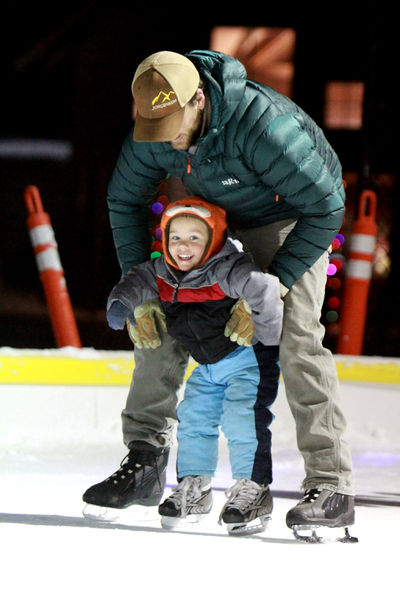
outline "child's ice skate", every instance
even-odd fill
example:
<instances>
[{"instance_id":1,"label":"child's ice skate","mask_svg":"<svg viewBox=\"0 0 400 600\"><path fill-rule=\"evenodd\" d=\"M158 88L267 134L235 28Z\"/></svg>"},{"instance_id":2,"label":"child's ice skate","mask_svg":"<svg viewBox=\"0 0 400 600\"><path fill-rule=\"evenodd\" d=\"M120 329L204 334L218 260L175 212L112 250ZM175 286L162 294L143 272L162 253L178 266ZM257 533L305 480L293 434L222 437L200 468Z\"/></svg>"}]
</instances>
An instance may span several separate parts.
<instances>
[{"instance_id":1,"label":"child's ice skate","mask_svg":"<svg viewBox=\"0 0 400 600\"><path fill-rule=\"evenodd\" d=\"M229 499L223 507L220 517L220 522L226 523L229 535L249 535L261 532L265 530L267 522L270 518L273 506L272 496L268 486L262 486L251 480L247 479L239 479L226 493Z\"/></svg>"},{"instance_id":2,"label":"child's ice skate","mask_svg":"<svg viewBox=\"0 0 400 600\"><path fill-rule=\"evenodd\" d=\"M159 513L162 517L161 522L162 527L168 528L172 528L184 522L197 522L204 515L210 513L212 506L212 500L211 477L207 476L186 476L180 482L169 497L161 504L158 509Z\"/></svg>"}]
</instances>

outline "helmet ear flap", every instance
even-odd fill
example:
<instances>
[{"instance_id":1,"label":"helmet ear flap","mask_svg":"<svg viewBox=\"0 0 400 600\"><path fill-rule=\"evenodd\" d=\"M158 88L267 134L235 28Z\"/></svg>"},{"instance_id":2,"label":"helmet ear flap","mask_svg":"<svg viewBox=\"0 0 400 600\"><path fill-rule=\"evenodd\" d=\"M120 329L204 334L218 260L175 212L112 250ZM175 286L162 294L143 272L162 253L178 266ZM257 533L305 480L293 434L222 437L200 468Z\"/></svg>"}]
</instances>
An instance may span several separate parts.
<instances>
[{"instance_id":1,"label":"helmet ear flap","mask_svg":"<svg viewBox=\"0 0 400 600\"><path fill-rule=\"evenodd\" d=\"M170 225L173 217L169 218L165 226L165 228L162 228L162 242L163 254L165 259L169 264L175 268L178 268L178 266L172 257L169 252L168 244L169 234Z\"/></svg>"}]
</instances>

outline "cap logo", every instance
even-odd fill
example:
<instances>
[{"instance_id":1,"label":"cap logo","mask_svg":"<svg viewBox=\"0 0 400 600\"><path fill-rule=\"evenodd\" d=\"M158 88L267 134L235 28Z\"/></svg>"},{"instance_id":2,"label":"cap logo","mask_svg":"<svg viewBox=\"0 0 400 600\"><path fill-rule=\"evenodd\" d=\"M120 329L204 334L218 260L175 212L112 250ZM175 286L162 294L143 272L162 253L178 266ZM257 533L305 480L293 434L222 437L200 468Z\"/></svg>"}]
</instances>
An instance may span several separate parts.
<instances>
[{"instance_id":1,"label":"cap logo","mask_svg":"<svg viewBox=\"0 0 400 600\"><path fill-rule=\"evenodd\" d=\"M159 93L152 101L152 110L156 110L157 109L166 107L171 105L177 102L176 98L171 99L171 94L175 94L176 93L172 90L171 90L167 93L160 91ZM159 102L159 104L155 103Z\"/></svg>"}]
</instances>

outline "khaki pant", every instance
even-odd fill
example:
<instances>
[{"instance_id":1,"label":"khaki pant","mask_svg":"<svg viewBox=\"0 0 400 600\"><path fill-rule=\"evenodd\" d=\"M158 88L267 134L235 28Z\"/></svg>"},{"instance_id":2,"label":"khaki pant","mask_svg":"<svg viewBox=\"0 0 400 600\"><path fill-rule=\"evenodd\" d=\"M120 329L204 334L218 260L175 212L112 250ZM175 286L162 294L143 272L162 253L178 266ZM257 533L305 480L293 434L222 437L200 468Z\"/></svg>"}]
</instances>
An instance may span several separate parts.
<instances>
[{"instance_id":1,"label":"khaki pant","mask_svg":"<svg viewBox=\"0 0 400 600\"><path fill-rule=\"evenodd\" d=\"M284 317L280 356L281 369L287 397L296 425L298 447L303 456L306 476L303 482L304 489L320 487L346 494L353 494L350 450L342 437L345 429L345 419L341 409L336 366L331 352L322 346L324 328L320 322L321 309L324 297L329 253L325 252L323 256L296 282L284 300ZM171 444L177 398L176 393L184 377L188 356L180 344L164 334L163 345L157 350L135 350L135 369L125 409L122 414L124 438L126 444L134 440L145 440L158 446ZM246 250L252 254L256 263L264 270L268 267L275 253L296 222L292 219L253 229L236 231Z\"/></svg>"}]
</instances>

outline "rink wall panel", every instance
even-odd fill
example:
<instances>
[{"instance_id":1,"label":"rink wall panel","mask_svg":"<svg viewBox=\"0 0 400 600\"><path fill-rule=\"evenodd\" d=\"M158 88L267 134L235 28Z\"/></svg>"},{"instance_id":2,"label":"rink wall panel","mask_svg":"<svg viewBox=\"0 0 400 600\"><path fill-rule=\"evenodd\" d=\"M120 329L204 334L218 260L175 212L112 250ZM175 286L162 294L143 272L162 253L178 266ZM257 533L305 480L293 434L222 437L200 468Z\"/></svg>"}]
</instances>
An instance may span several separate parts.
<instances>
[{"instance_id":1,"label":"rink wall panel","mask_svg":"<svg viewBox=\"0 0 400 600\"><path fill-rule=\"evenodd\" d=\"M125 403L134 364L133 353L101 351L90 349L65 348L58 350L17 350L4 348L0 350L0 445L4 448L10 448L78 444L121 444L121 422L120 415ZM373 357L350 357L337 355L336 361L349 434L354 443L366 438L385 444L391 440L397 444L400 425L400 359ZM286 401L283 383L273 409L276 418L273 424L274 445L296 448L294 422ZM187 376L196 364L190 362Z\"/></svg>"}]
</instances>

